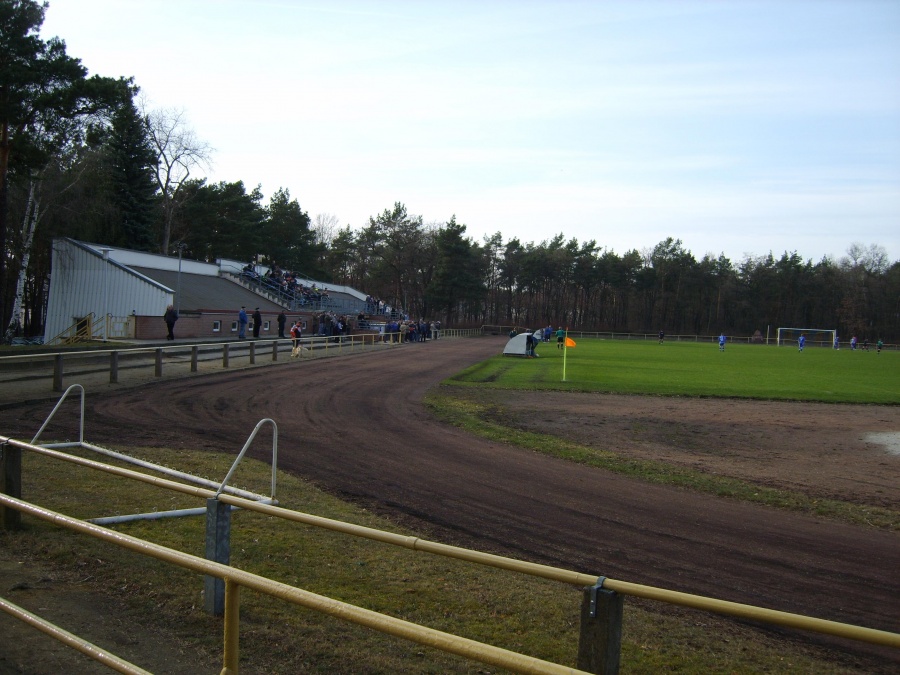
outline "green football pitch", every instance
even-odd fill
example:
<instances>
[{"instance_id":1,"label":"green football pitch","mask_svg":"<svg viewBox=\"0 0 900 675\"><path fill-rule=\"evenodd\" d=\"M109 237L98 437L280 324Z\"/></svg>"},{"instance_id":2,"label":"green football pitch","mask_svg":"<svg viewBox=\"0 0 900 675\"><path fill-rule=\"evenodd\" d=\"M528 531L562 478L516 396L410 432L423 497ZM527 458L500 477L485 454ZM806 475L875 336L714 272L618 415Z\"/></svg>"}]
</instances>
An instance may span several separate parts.
<instances>
[{"instance_id":1,"label":"green football pitch","mask_svg":"<svg viewBox=\"0 0 900 675\"><path fill-rule=\"evenodd\" d=\"M543 389L685 396L699 396L857 403L900 404L900 352L881 352L815 347L799 352L796 346L776 346L728 344L722 352L716 343L631 341L578 338L576 347L564 351L557 349L555 341L540 344L537 349L538 358L526 359L520 356L497 356L466 370L450 380L456 384L518 389Z\"/></svg>"}]
</instances>

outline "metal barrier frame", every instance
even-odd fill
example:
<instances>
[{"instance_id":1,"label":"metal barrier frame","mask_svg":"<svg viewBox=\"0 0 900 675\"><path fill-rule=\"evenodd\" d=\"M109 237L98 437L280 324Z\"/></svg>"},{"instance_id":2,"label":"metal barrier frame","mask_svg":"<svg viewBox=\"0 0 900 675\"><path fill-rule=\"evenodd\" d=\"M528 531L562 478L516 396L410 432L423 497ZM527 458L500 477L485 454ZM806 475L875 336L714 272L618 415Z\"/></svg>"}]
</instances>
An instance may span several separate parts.
<instances>
[{"instance_id":1,"label":"metal barrier frame","mask_svg":"<svg viewBox=\"0 0 900 675\"><path fill-rule=\"evenodd\" d=\"M113 451L84 441L85 423L85 388L79 384L73 384L66 390L31 441L34 446L71 391L76 390L80 391L79 441L73 442L39 444L42 448L69 448L76 447L89 450L115 459L200 485L216 489L215 497L224 492L263 503L277 504L276 493L277 469L277 447L278 435L277 424L268 417L257 423L223 481L219 483ZM268 498L259 494L228 486L229 481L258 433L265 424L269 424L273 427L271 493ZM207 512L207 508L196 508L154 512L90 519L97 524L111 524L136 520L144 520L197 515L202 515Z\"/></svg>"},{"instance_id":2,"label":"metal barrier frame","mask_svg":"<svg viewBox=\"0 0 900 675\"><path fill-rule=\"evenodd\" d=\"M225 580L224 647L222 675L237 674L239 661L239 590L243 586L334 617L463 657L519 673L557 675L575 675L586 672L546 661L399 619L320 595L235 568L155 544L83 521L1 494L0 504L18 511L119 546L200 573Z\"/></svg>"},{"instance_id":3,"label":"metal barrier frame","mask_svg":"<svg viewBox=\"0 0 900 675\"><path fill-rule=\"evenodd\" d=\"M597 576L429 541L417 537L397 534L260 503L221 493L217 498L221 502L264 514L385 543L557 581L581 587L596 587L638 597L745 619L765 622L786 627L832 635L885 646L900 648L900 634L823 619L753 606ZM213 492L122 468L115 467L47 448L0 436L0 444L7 443L15 447L173 490L203 498L216 497Z\"/></svg>"}]
</instances>

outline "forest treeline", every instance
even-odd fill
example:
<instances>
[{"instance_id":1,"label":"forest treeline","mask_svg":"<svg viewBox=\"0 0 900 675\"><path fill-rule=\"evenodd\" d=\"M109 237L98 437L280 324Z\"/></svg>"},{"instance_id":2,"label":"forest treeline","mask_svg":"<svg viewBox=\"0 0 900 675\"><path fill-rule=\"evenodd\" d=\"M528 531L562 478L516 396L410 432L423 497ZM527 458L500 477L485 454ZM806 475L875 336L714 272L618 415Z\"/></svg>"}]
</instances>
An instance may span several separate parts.
<instances>
[{"instance_id":1,"label":"forest treeline","mask_svg":"<svg viewBox=\"0 0 900 675\"><path fill-rule=\"evenodd\" d=\"M747 335L774 327L837 328L841 335L896 340L900 333L900 262L890 260L880 244L850 244L845 257L814 262L794 252L745 256L739 261L708 254L698 259L674 236L647 250L617 253L604 246L601 231L595 240L580 242L558 234L538 243L505 238L500 232L475 242L455 217L444 223L426 222L399 202L372 216L363 228L339 227L336 217L320 213L313 220L284 186L264 202L261 185L248 190L243 181L210 183L202 176L214 151L189 128L181 111L147 109L133 80L89 77L78 59L67 55L64 42L38 36L46 6L29 0L0 0L0 263L0 300L7 341L15 334L41 335L49 290L52 238L63 236L91 242L211 262L221 257L278 267L323 282L350 285L414 316L439 319L447 325L497 324L536 327L551 323L581 330Z\"/></svg>"}]
</instances>

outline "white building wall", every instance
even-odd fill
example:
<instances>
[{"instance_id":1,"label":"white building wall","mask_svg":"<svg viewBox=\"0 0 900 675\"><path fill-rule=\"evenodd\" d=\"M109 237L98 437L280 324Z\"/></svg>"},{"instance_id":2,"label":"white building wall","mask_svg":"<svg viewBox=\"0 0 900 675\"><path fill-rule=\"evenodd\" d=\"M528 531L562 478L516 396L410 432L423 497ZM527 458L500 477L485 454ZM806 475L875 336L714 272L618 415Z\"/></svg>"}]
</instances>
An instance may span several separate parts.
<instances>
[{"instance_id":1,"label":"white building wall","mask_svg":"<svg viewBox=\"0 0 900 675\"><path fill-rule=\"evenodd\" d=\"M44 339L45 343L51 340L71 326L78 320L92 313L98 321L107 314L112 316L143 315L163 315L167 306L173 302L174 291L127 268L113 259L111 252L109 261L104 260L102 254L92 246L86 245L67 239L56 239L53 245L51 280Z\"/></svg>"}]
</instances>

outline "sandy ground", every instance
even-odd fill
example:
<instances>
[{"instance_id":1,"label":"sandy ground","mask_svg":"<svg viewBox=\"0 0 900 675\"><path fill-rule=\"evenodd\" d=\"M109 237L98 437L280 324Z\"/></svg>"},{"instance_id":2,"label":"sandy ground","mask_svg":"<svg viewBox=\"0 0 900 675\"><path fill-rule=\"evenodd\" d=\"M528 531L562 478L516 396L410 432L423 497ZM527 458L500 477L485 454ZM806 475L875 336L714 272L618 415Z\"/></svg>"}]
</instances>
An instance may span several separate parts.
<instances>
[{"instance_id":1,"label":"sandy ground","mask_svg":"<svg viewBox=\"0 0 900 675\"><path fill-rule=\"evenodd\" d=\"M258 420L271 416L279 425L279 468L297 473L336 494L419 530L428 538L625 580L898 632L900 628L900 533L844 524L661 486L655 486L471 436L432 420L420 401L427 390L449 375L502 349L502 337L401 346L366 355L323 359L146 383L138 387L97 383L87 398L88 440L103 445L146 445L238 451ZM900 406L858 406L578 394L494 392L513 425L557 435L628 456L649 458L825 497L897 509L900 459L890 444L900 429ZM857 660L859 672L896 672L900 667L899 651L819 636L810 640ZM5 435L29 440L53 406L49 400L0 407L0 427ZM54 422L54 435L76 433L72 415ZM9 579L0 570L0 587L9 597Z\"/></svg>"}]
</instances>

